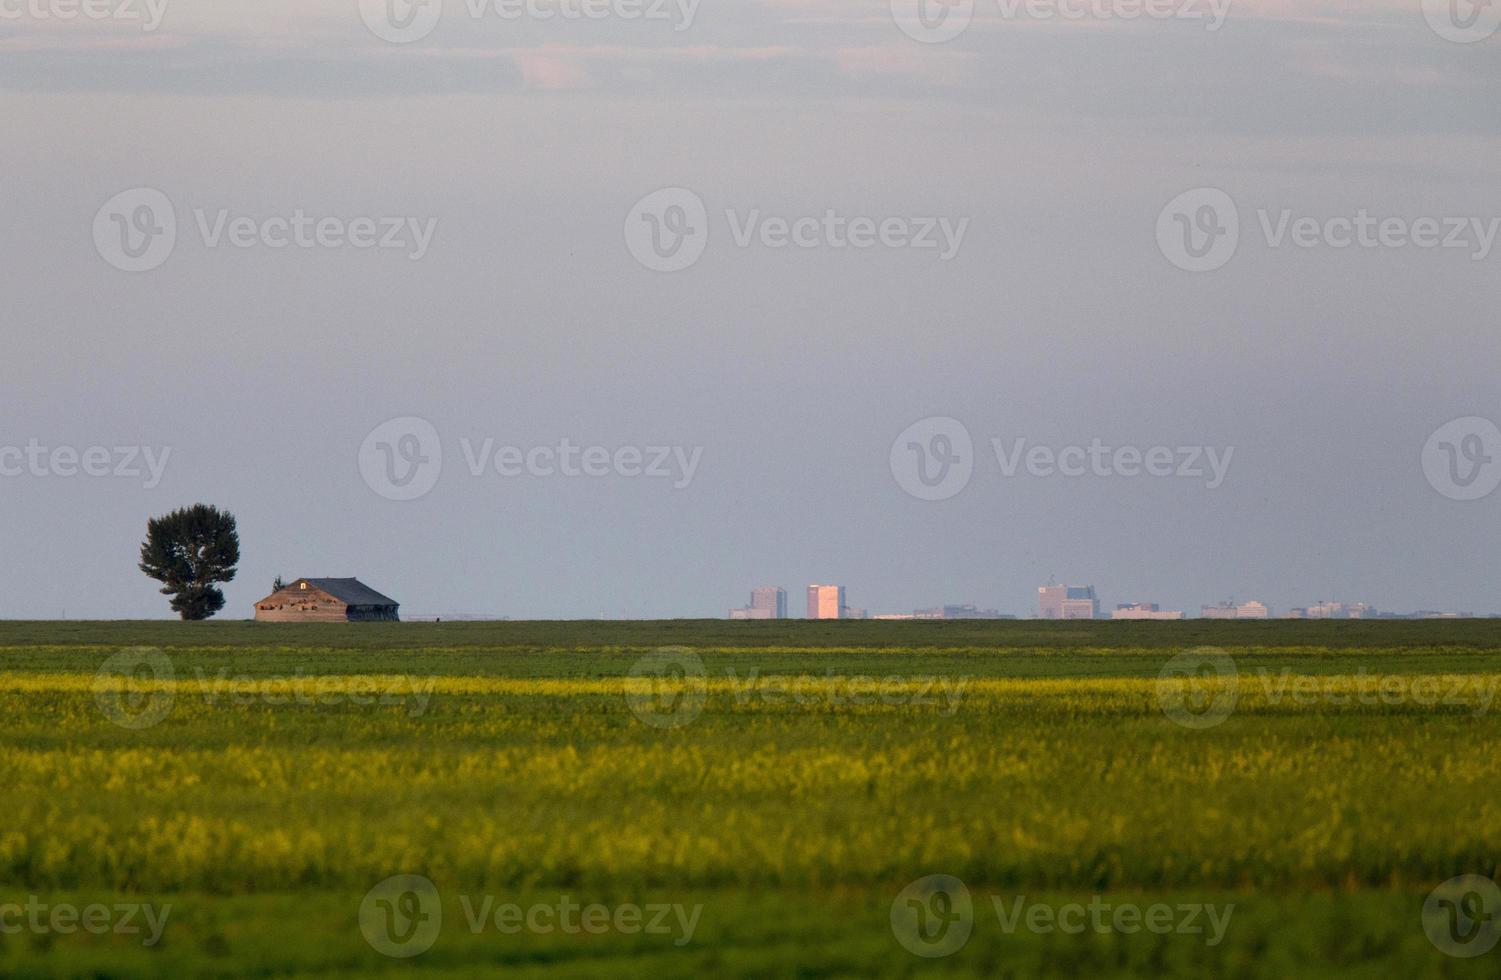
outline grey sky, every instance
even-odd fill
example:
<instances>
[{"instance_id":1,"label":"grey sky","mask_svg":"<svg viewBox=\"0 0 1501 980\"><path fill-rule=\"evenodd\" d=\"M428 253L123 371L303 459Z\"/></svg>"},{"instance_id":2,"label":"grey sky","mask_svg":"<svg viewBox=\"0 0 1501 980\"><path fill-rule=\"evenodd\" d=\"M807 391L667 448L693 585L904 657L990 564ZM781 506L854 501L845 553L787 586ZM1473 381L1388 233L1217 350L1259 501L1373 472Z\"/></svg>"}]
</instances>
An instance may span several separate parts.
<instances>
[{"instance_id":1,"label":"grey sky","mask_svg":"<svg viewBox=\"0 0 1501 980\"><path fill-rule=\"evenodd\" d=\"M368 31L353 0L244 3L172 0L156 32L122 21L0 19L0 283L0 445L171 447L161 485L124 477L0 475L0 617L161 616L170 611L133 562L148 516L203 499L239 515L246 554L224 615L245 617L276 575L358 575L414 612L486 612L522 617L720 615L762 583L834 582L872 612L966 600L1025 614L1039 581L1094 582L1107 604L1141 600L1189 610L1232 595L1285 607L1332 597L1392 607L1501 611L1495 583L1501 493L1461 502L1434 489L1419 462L1430 433L1457 416L1501 417L1501 244L1480 261L1463 249L1269 245L1257 215L1501 218L1501 34L1465 45L1440 38L1414 3L1237 3L1218 32L1198 20L1035 22L982 1L968 30L945 44L921 44L898 30L887 2L703 2L686 31L661 22L471 19L458 1L426 39L392 45ZM1003 475L989 440L1030 444L1235 447L1223 486L1179 478ZM951 261L928 249L737 246L726 214L969 220ZM503 446L703 447L693 479L470 475L460 440ZM208 245L197 219L291 216L437 221L428 250ZM1157 221L1169 200L1200 186L1224 189L1239 207L1240 247L1224 267L1200 274L1179 269L1158 249ZM962 420L978 449L968 486L945 501L916 500L893 478L891 444L906 427L935 415ZM690 188L706 205L710 230L703 258L679 273L644 269L622 232L636 202L663 187ZM380 423L410 415L432 423L445 454L439 483L419 500L389 501L362 479L360 446ZM121 272L102 257L91 228L107 200L145 186L170 199L179 228L170 258L147 272Z\"/></svg>"}]
</instances>

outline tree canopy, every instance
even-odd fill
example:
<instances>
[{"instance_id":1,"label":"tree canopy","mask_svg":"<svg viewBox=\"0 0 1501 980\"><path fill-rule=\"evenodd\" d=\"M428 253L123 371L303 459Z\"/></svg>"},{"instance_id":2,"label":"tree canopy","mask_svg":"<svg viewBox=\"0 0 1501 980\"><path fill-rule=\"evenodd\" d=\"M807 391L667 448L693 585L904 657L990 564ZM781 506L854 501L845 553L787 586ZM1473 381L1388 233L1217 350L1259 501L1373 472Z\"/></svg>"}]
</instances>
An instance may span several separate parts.
<instances>
[{"instance_id":1,"label":"tree canopy","mask_svg":"<svg viewBox=\"0 0 1501 980\"><path fill-rule=\"evenodd\" d=\"M224 608L226 598L216 584L234 580L240 555L236 520L232 514L209 505L199 504L149 520L146 539L141 546L139 569L162 584L161 593L172 597L171 608L185 620L205 620Z\"/></svg>"}]
</instances>

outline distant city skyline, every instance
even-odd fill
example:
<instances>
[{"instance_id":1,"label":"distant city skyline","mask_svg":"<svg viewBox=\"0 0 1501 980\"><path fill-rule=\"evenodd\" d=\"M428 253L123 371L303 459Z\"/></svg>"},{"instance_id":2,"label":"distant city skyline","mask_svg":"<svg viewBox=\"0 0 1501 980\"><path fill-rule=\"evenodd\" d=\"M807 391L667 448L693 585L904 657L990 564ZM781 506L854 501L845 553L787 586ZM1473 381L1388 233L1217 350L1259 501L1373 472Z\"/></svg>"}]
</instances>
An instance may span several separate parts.
<instances>
[{"instance_id":1,"label":"distant city skyline","mask_svg":"<svg viewBox=\"0 0 1501 980\"><path fill-rule=\"evenodd\" d=\"M1165 609L1157 601L1120 603L1107 613L1103 611L1098 591L1093 585L1073 586L1053 582L1037 587L1037 603L1029 618L1039 620L1179 621L1192 618L1213 620L1322 619L1376 619L1477 617L1473 612L1421 610L1406 612L1379 610L1369 603L1320 600L1304 606L1290 606L1280 617L1272 607L1259 600L1227 600L1201 605L1197 617L1191 617L1181 610ZM1017 619L1016 615L970 602L918 608L909 611L869 611L848 606L848 589L842 585L809 584L805 619L867 619L884 621L978 619ZM786 590L775 585L753 588L750 606L731 609L728 618L741 620L786 618ZM1495 615L1482 613L1480 619Z\"/></svg>"}]
</instances>

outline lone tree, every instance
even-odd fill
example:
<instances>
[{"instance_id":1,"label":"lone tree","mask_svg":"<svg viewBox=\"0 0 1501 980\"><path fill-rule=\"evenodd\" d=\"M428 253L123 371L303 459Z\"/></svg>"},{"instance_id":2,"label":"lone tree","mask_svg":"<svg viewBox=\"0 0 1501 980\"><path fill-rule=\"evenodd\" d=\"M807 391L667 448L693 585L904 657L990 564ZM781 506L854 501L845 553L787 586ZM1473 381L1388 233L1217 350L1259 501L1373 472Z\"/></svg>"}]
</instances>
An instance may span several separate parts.
<instances>
[{"instance_id":1,"label":"lone tree","mask_svg":"<svg viewBox=\"0 0 1501 980\"><path fill-rule=\"evenodd\" d=\"M203 503L149 520L146 540L141 547L140 569L149 576L163 583L162 594L172 596L171 607L186 621L206 620L224 607L226 599L215 583L233 581L240 555L236 521L232 514Z\"/></svg>"}]
</instances>

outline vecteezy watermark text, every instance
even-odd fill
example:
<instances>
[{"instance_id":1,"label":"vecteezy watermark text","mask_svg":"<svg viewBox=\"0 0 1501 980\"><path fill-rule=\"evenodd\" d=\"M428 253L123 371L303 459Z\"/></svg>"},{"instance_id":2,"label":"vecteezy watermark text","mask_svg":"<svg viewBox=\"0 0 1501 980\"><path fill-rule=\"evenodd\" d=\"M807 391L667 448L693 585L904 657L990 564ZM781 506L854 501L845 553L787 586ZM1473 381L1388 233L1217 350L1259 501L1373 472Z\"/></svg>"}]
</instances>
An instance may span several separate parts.
<instances>
[{"instance_id":1,"label":"vecteezy watermark text","mask_svg":"<svg viewBox=\"0 0 1501 980\"><path fill-rule=\"evenodd\" d=\"M653 728L676 729L697 720L712 696L722 697L728 710L743 709L750 705L770 709L820 710L826 708L887 706L929 708L948 718L958 711L970 682L966 677L936 676L878 676L837 674L831 667L821 676L805 674L765 675L753 667L744 677L731 667L712 678L701 656L689 647L669 647L650 652L634 662L625 680L625 700L631 712L641 722Z\"/></svg>"},{"instance_id":2,"label":"vecteezy watermark text","mask_svg":"<svg viewBox=\"0 0 1501 980\"><path fill-rule=\"evenodd\" d=\"M172 451L171 447L133 446L90 446L82 449L71 446L44 446L37 438L32 438L24 446L0 445L0 477L70 478L76 477L124 479L143 479L143 489L154 490L162 481Z\"/></svg>"},{"instance_id":3,"label":"vecteezy watermark text","mask_svg":"<svg viewBox=\"0 0 1501 980\"><path fill-rule=\"evenodd\" d=\"M943 717L952 717L959 709L969 682L966 677L840 674L827 667L823 675L762 675L758 668L751 668L743 678L732 668L725 668L724 679L734 706L742 706L757 702L771 706L832 707L873 705L934 707Z\"/></svg>"},{"instance_id":4,"label":"vecteezy watermark text","mask_svg":"<svg viewBox=\"0 0 1501 980\"><path fill-rule=\"evenodd\" d=\"M1233 657L1223 650L1201 648L1176 654L1161 668L1155 689L1160 707L1167 717L1183 727L1202 730L1214 727L1226 721L1249 695L1259 698L1257 703L1273 710L1285 705L1339 709L1382 707L1446 708L1466 711L1475 718L1489 713L1501 689L1501 677L1475 674L1419 675L1373 673L1363 666L1350 674L1324 675L1297 673L1288 667L1275 671L1265 667L1242 672Z\"/></svg>"},{"instance_id":5,"label":"vecteezy watermark text","mask_svg":"<svg viewBox=\"0 0 1501 980\"><path fill-rule=\"evenodd\" d=\"M1182 935L1200 937L1205 946L1218 946L1226 936L1235 907L1232 902L1222 906L1208 903L1143 903L1112 901L1096 894L1087 902L1052 903L1032 901L1025 895L992 896L989 900L1001 930L1009 936L1021 931L1045 935L1126 934ZM910 883L895 897L890 912L891 929L900 944L912 954L931 959L951 955L964 947L976 926L975 903L963 881L951 875L932 875Z\"/></svg>"},{"instance_id":6,"label":"vecteezy watermark text","mask_svg":"<svg viewBox=\"0 0 1501 980\"><path fill-rule=\"evenodd\" d=\"M1121 21L1153 20L1158 21L1203 21L1207 32L1217 32L1227 20L1234 0L995 0L1000 13L1004 20Z\"/></svg>"},{"instance_id":7,"label":"vecteezy watermark text","mask_svg":"<svg viewBox=\"0 0 1501 980\"><path fill-rule=\"evenodd\" d=\"M992 447L1004 476L1012 477L1023 471L1029 476L1044 478L1055 476L1078 478L1087 476L1132 478L1141 476L1203 480L1207 489L1218 489L1225 482L1234 453L1234 447L1156 445L1145 448L1129 445L1111 447L1096 437L1087 445L1070 445L1056 448L1044 445L1029 445L1025 438L1016 438L1008 444L999 439L992 439Z\"/></svg>"},{"instance_id":8,"label":"vecteezy watermark text","mask_svg":"<svg viewBox=\"0 0 1501 980\"><path fill-rule=\"evenodd\" d=\"M1044 22L1123 21L1202 22L1208 32L1217 32L1228 18L1233 0L995 0L996 10L1003 21L1033 20ZM891 15L898 28L910 38L925 44L940 44L955 39L967 30L981 5L977 0L890 0Z\"/></svg>"},{"instance_id":9,"label":"vecteezy watermark text","mask_svg":"<svg viewBox=\"0 0 1501 980\"><path fill-rule=\"evenodd\" d=\"M81 906L68 903L44 903L35 895L28 897L25 903L0 901L0 935L70 935L82 932L98 936L111 935L141 937L141 946L156 947L163 937L172 909L170 903L159 907L149 903L98 903Z\"/></svg>"},{"instance_id":10,"label":"vecteezy watermark text","mask_svg":"<svg viewBox=\"0 0 1501 980\"><path fill-rule=\"evenodd\" d=\"M831 208L818 215L768 215L759 208L729 209L723 212L731 242L739 249L762 248L769 250L899 250L934 254L938 261L947 262L958 256L971 219L942 216L868 216L843 214ZM639 200L627 215L624 231L628 252L643 266L657 272L676 272L691 267L704 255L710 240L710 216L703 199L689 189L678 187L659 190Z\"/></svg>"},{"instance_id":11,"label":"vecteezy watermark text","mask_svg":"<svg viewBox=\"0 0 1501 980\"><path fill-rule=\"evenodd\" d=\"M1429 708L1441 706L1466 709L1474 718L1488 713L1501 687L1501 676L1476 674L1435 676L1429 675L1375 674L1361 666L1351 675L1325 676L1297 674L1287 667L1275 673L1266 668L1258 668L1254 673L1267 704L1272 706L1287 703L1303 706L1327 705L1335 707L1366 706L1414 706Z\"/></svg>"},{"instance_id":12,"label":"vecteezy watermark text","mask_svg":"<svg viewBox=\"0 0 1501 980\"><path fill-rule=\"evenodd\" d=\"M300 207L283 214L257 215L239 213L227 208L193 208L193 225L204 248L327 250L343 250L395 252L414 262L427 256L437 230L438 219L388 215L347 217L312 213ZM119 193L103 204L94 217L93 236L97 251L104 260L121 271L144 272L158 268L168 260L178 245L179 227L175 206L163 192L152 188L136 188Z\"/></svg>"},{"instance_id":13,"label":"vecteezy watermark text","mask_svg":"<svg viewBox=\"0 0 1501 980\"><path fill-rule=\"evenodd\" d=\"M480 477L491 471L502 477L531 477L599 478L611 476L671 479L674 489L686 489L691 483L702 459L703 447L663 446L624 446L612 448L599 445L579 446L564 437L557 444L525 447L510 445L497 446L493 437L476 443L463 437L458 441L470 476Z\"/></svg>"},{"instance_id":14,"label":"vecteezy watermark text","mask_svg":"<svg viewBox=\"0 0 1501 980\"><path fill-rule=\"evenodd\" d=\"M991 448L1002 476L1009 479L1024 475L1034 478L1176 478L1202 481L1209 491L1220 488L1228 477L1235 447L1187 445L1110 445L1096 437L1086 444L1055 446L1031 443L1024 437L991 439ZM911 496L930 501L949 499L964 490L972 477L976 461L974 442L966 426L951 417L927 417L908 427L892 442L889 457L890 469L898 485Z\"/></svg>"},{"instance_id":15,"label":"vecteezy watermark text","mask_svg":"<svg viewBox=\"0 0 1501 980\"><path fill-rule=\"evenodd\" d=\"M669 23L675 33L685 31L693 26L700 0L464 0L463 9L472 22L491 17L511 23L523 20L568 22L612 20ZM359 12L367 28L380 39L397 44L407 44L425 39L438 27L444 16L442 0L359 0Z\"/></svg>"},{"instance_id":16,"label":"vecteezy watermark text","mask_svg":"<svg viewBox=\"0 0 1501 980\"><path fill-rule=\"evenodd\" d=\"M1409 217L1375 213L1363 206L1350 213L1303 215L1290 208L1258 208L1255 213L1257 227L1268 249L1292 247L1304 250L1453 250L1478 263L1490 258L1501 232L1501 217L1463 216L1458 215ZM1191 273L1221 269L1235 257L1240 245L1243 224L1238 206L1231 196L1219 188L1205 187L1187 191L1170 200L1157 217L1156 236L1160 252L1175 266Z\"/></svg>"},{"instance_id":17,"label":"vecteezy watermark text","mask_svg":"<svg viewBox=\"0 0 1501 980\"><path fill-rule=\"evenodd\" d=\"M471 477L597 479L610 477L664 480L676 490L688 489L696 476L705 447L674 445L624 445L578 444L565 437L552 444L521 445L501 443L493 437L477 438L461 437L457 444L466 469ZM359 469L368 487L388 500L408 501L420 498L436 487L443 469L444 452L441 438L433 425L420 417L401 417L381 424L366 437L359 451Z\"/></svg>"},{"instance_id":18,"label":"vecteezy watermark text","mask_svg":"<svg viewBox=\"0 0 1501 980\"><path fill-rule=\"evenodd\" d=\"M478 20L486 16L493 16L506 21L533 20L593 21L606 20L669 22L677 33L693 27L700 0L464 0L466 10L472 19Z\"/></svg>"},{"instance_id":19,"label":"vecteezy watermark text","mask_svg":"<svg viewBox=\"0 0 1501 980\"><path fill-rule=\"evenodd\" d=\"M225 702L242 707L251 706L321 708L348 705L359 707L404 707L410 717L424 716L436 688L436 678L404 675L375 675L355 677L310 674L300 668L290 676L258 677L231 675L226 667L212 673L195 665L192 680L180 679L171 657L156 648L135 648L111 655L96 672L92 687L97 706L112 723L130 730L143 730L164 722L175 710L179 696L196 694L209 707Z\"/></svg>"},{"instance_id":20,"label":"vecteezy watermark text","mask_svg":"<svg viewBox=\"0 0 1501 980\"><path fill-rule=\"evenodd\" d=\"M613 932L626 935L644 934L670 937L674 946L682 947L691 943L703 911L701 903L690 906L674 903L624 904L612 907L601 903L578 904L565 894L555 903L532 903L526 906L497 900L496 896L486 895L476 901L468 895L461 895L460 902L468 928L476 935L490 928L503 935L531 934L602 935Z\"/></svg>"},{"instance_id":21,"label":"vecteezy watermark text","mask_svg":"<svg viewBox=\"0 0 1501 980\"><path fill-rule=\"evenodd\" d=\"M692 943L705 906L661 902L608 904L576 901L569 895L560 895L556 901L519 903L506 901L501 896L460 894L458 900L465 925L474 936L490 932L505 936L562 934L571 936L616 934L665 937L677 948ZM359 918L362 935L375 950L391 958L410 959L430 951L440 938L445 914L443 897L430 878L419 875L400 875L389 878L372 888L362 901Z\"/></svg>"},{"instance_id":22,"label":"vecteezy watermark text","mask_svg":"<svg viewBox=\"0 0 1501 980\"><path fill-rule=\"evenodd\" d=\"M140 23L142 33L153 33L159 28L167 12L168 0L0 0L0 22L28 21L41 23L54 21L69 22L81 19L99 22Z\"/></svg>"}]
</instances>

